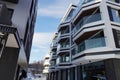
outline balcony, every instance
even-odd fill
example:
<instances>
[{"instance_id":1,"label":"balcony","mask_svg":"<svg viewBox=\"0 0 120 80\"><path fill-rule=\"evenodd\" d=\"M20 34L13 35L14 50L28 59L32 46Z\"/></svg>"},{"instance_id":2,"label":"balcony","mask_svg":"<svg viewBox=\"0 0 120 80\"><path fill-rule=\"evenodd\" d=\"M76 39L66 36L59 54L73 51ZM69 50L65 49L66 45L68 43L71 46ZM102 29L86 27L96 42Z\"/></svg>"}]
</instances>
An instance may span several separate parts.
<instances>
[{"instance_id":1,"label":"balcony","mask_svg":"<svg viewBox=\"0 0 120 80\"><path fill-rule=\"evenodd\" d=\"M70 22L73 17L75 11L77 6L75 5L71 4L68 9L66 13L63 17L61 21L61 23L63 23Z\"/></svg>"},{"instance_id":2,"label":"balcony","mask_svg":"<svg viewBox=\"0 0 120 80\"><path fill-rule=\"evenodd\" d=\"M43 73L49 73L49 68L47 69L43 69Z\"/></svg>"},{"instance_id":3,"label":"balcony","mask_svg":"<svg viewBox=\"0 0 120 80\"><path fill-rule=\"evenodd\" d=\"M49 60L45 60L44 65L50 65L50 64Z\"/></svg>"},{"instance_id":4,"label":"balcony","mask_svg":"<svg viewBox=\"0 0 120 80\"><path fill-rule=\"evenodd\" d=\"M64 50L68 50L70 47L70 46L69 42L65 42L67 43L62 43L58 44L57 48L57 52Z\"/></svg>"},{"instance_id":5,"label":"balcony","mask_svg":"<svg viewBox=\"0 0 120 80\"><path fill-rule=\"evenodd\" d=\"M52 60L51 62L50 60L50 67L51 69L55 68L56 64L56 61Z\"/></svg>"},{"instance_id":6,"label":"balcony","mask_svg":"<svg viewBox=\"0 0 120 80\"><path fill-rule=\"evenodd\" d=\"M58 44L57 49L57 54L59 54L62 53L60 54L67 52L71 51L70 50L70 46L69 39L65 40L65 41Z\"/></svg>"},{"instance_id":7,"label":"balcony","mask_svg":"<svg viewBox=\"0 0 120 80\"><path fill-rule=\"evenodd\" d=\"M53 50L57 49L57 41L55 40L53 40L51 44L51 50Z\"/></svg>"},{"instance_id":8,"label":"balcony","mask_svg":"<svg viewBox=\"0 0 120 80\"><path fill-rule=\"evenodd\" d=\"M65 26L61 28L58 33L58 41L60 41L60 40L70 36L69 26Z\"/></svg>"},{"instance_id":9,"label":"balcony","mask_svg":"<svg viewBox=\"0 0 120 80\"><path fill-rule=\"evenodd\" d=\"M51 53L51 58L50 56L51 60L53 60L57 58L57 53L53 51Z\"/></svg>"},{"instance_id":10,"label":"balcony","mask_svg":"<svg viewBox=\"0 0 120 80\"><path fill-rule=\"evenodd\" d=\"M90 39L86 40L83 42L77 45L72 51L72 55L78 54L79 53L85 50L90 49L101 47L105 47L106 46L105 39L106 38L102 37L100 38Z\"/></svg>"},{"instance_id":11,"label":"balcony","mask_svg":"<svg viewBox=\"0 0 120 80\"><path fill-rule=\"evenodd\" d=\"M98 21L102 20L101 19L101 14L100 13L96 13L96 14L86 16L80 19L80 20L77 24L73 29L72 31L72 35L74 35L80 28L86 24Z\"/></svg>"}]
</instances>

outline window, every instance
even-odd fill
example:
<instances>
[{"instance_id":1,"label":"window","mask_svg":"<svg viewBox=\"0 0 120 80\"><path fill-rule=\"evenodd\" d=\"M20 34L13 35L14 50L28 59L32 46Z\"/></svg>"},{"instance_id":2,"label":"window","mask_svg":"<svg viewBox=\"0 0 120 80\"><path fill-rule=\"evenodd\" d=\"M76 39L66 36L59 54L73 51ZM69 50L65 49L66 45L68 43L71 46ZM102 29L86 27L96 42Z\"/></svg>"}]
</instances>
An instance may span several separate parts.
<instances>
[{"instance_id":1,"label":"window","mask_svg":"<svg viewBox=\"0 0 120 80\"><path fill-rule=\"evenodd\" d=\"M115 42L116 47L119 48L120 48L120 31L118 30L113 29L113 33Z\"/></svg>"},{"instance_id":2,"label":"window","mask_svg":"<svg viewBox=\"0 0 120 80\"><path fill-rule=\"evenodd\" d=\"M108 7L109 17L110 15L110 20L116 22L120 22L120 10L115 9Z\"/></svg>"},{"instance_id":3,"label":"window","mask_svg":"<svg viewBox=\"0 0 120 80\"><path fill-rule=\"evenodd\" d=\"M14 10L9 8L8 9L9 14L10 16L10 20L12 18Z\"/></svg>"},{"instance_id":4,"label":"window","mask_svg":"<svg viewBox=\"0 0 120 80\"><path fill-rule=\"evenodd\" d=\"M95 62L97 63L93 63L87 64L82 66L82 80L106 80L105 69L105 67L104 62Z\"/></svg>"},{"instance_id":5,"label":"window","mask_svg":"<svg viewBox=\"0 0 120 80\"><path fill-rule=\"evenodd\" d=\"M70 20L72 17L74 13L75 9L72 9L68 15L65 21Z\"/></svg>"}]
</instances>

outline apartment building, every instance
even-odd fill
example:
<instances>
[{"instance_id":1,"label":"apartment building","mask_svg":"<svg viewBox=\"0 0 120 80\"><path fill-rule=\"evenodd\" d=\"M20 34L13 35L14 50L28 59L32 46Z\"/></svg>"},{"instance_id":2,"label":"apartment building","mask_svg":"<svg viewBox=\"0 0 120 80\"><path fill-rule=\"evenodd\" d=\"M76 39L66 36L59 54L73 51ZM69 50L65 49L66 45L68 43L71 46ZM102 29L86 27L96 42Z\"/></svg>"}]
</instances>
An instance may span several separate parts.
<instances>
[{"instance_id":1,"label":"apartment building","mask_svg":"<svg viewBox=\"0 0 120 80\"><path fill-rule=\"evenodd\" d=\"M61 21L61 23L58 28L58 34L53 38L53 42L52 43L56 45L51 47L51 51L53 55L51 55L51 59L50 62L51 62L55 61L54 62L54 65L49 69L50 75L50 79L53 80L60 80L67 79L67 75L65 74L70 74L66 72L70 71L68 69L73 66L71 63L71 54L70 56L71 52L71 37L72 39L71 35L71 31L72 23L71 25L72 18L74 14L75 10L77 6L76 6L72 4L71 3L67 11L66 12L66 13L63 17ZM53 64L53 63L50 63L52 64Z\"/></svg>"},{"instance_id":2,"label":"apartment building","mask_svg":"<svg viewBox=\"0 0 120 80\"><path fill-rule=\"evenodd\" d=\"M79 4L77 6L73 5L71 5L62 20L58 28L58 35L56 40L57 42L57 53L56 51L57 57L54 71L50 69L50 80L120 80L120 53L120 47L119 43L120 37L120 0L81 0Z\"/></svg>"},{"instance_id":3,"label":"apartment building","mask_svg":"<svg viewBox=\"0 0 120 80\"><path fill-rule=\"evenodd\" d=\"M44 65L43 74L45 74L46 78L46 80L49 80L49 74L50 62L50 53L48 53L45 57L44 61Z\"/></svg>"},{"instance_id":4,"label":"apartment building","mask_svg":"<svg viewBox=\"0 0 120 80\"><path fill-rule=\"evenodd\" d=\"M37 0L0 0L0 79L3 80L17 80L23 77L26 77L27 65L29 61L30 53L32 42L33 35L34 33L34 29L36 17L37 11L36 13L37 5Z\"/></svg>"}]
</instances>

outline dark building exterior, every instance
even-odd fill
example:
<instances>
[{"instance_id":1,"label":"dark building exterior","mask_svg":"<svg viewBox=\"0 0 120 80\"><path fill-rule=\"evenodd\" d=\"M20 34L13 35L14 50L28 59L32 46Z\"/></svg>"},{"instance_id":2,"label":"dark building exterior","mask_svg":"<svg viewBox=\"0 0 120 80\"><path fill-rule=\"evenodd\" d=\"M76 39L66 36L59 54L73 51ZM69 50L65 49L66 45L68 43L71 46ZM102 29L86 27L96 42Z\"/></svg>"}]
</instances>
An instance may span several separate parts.
<instances>
[{"instance_id":1,"label":"dark building exterior","mask_svg":"<svg viewBox=\"0 0 120 80\"><path fill-rule=\"evenodd\" d=\"M56 39L57 44L57 48L55 53L57 57L55 59L52 54L50 58L54 58L55 62L54 63L54 68L50 66L49 72L50 76L50 80L120 80L120 31L120 4L120 0L81 0L79 4L77 6L73 5L72 4L63 18L58 28L58 35ZM55 47L54 46L51 50L52 52ZM51 59L50 62L54 60L52 59Z\"/></svg>"},{"instance_id":2,"label":"dark building exterior","mask_svg":"<svg viewBox=\"0 0 120 80\"><path fill-rule=\"evenodd\" d=\"M37 0L0 0L0 80L19 80L20 77L26 77L27 66L29 61L31 47L33 35L34 33L34 29L36 17L37 11L36 13L37 5Z\"/></svg>"}]
</instances>

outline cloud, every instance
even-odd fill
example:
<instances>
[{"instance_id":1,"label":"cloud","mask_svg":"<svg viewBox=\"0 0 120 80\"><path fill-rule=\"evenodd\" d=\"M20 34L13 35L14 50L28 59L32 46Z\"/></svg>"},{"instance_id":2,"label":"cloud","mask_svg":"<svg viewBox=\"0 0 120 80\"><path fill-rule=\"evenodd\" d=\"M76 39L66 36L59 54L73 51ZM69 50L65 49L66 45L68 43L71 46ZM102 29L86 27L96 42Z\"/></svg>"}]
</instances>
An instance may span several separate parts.
<instances>
[{"instance_id":1,"label":"cloud","mask_svg":"<svg viewBox=\"0 0 120 80\"><path fill-rule=\"evenodd\" d=\"M52 40L52 38L54 34L54 32L49 32L47 33L36 33L34 34L32 47L30 59L30 63L31 63L37 60L38 61L42 59L44 59L45 55L47 54L50 49L50 44Z\"/></svg>"},{"instance_id":2,"label":"cloud","mask_svg":"<svg viewBox=\"0 0 120 80\"><path fill-rule=\"evenodd\" d=\"M40 7L40 6L39 4L38 11L38 16L47 16L57 18L61 18L63 16L67 9L70 4L70 3L77 4L78 4L79 0L54 0L56 1L52 3L54 4L46 5L44 7Z\"/></svg>"}]
</instances>

